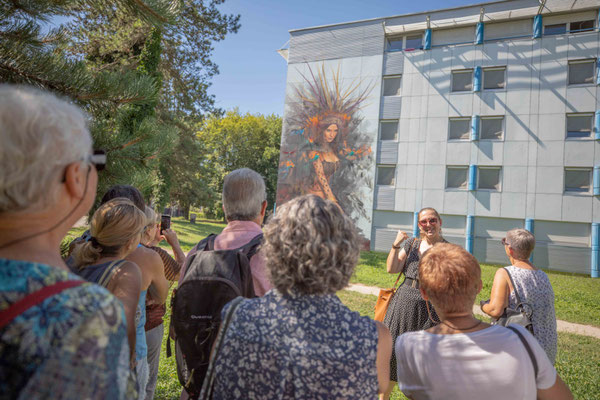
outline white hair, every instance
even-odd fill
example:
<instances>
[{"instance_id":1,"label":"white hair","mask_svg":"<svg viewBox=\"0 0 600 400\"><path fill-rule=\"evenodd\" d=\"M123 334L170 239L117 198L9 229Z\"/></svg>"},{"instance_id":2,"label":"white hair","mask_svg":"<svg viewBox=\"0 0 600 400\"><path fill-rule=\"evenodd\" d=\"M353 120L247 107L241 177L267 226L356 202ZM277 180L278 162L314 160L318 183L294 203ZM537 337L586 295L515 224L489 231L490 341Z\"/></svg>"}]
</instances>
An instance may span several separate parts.
<instances>
[{"instance_id":1,"label":"white hair","mask_svg":"<svg viewBox=\"0 0 600 400\"><path fill-rule=\"evenodd\" d=\"M65 167L71 163L85 158L91 152L92 140L86 122L86 116L78 107L58 98L51 93L30 87L2 84L0 91L0 212L11 212L20 211L33 207L44 208L55 201L58 185Z\"/></svg>"},{"instance_id":2,"label":"white hair","mask_svg":"<svg viewBox=\"0 0 600 400\"><path fill-rule=\"evenodd\" d=\"M264 181L261 175L254 171L248 168L243 168L232 171L225 177L223 185L222 200L226 218L228 221L241 220L249 221L254 219L260 214L263 201L266 201L266 190Z\"/></svg>"}]
</instances>

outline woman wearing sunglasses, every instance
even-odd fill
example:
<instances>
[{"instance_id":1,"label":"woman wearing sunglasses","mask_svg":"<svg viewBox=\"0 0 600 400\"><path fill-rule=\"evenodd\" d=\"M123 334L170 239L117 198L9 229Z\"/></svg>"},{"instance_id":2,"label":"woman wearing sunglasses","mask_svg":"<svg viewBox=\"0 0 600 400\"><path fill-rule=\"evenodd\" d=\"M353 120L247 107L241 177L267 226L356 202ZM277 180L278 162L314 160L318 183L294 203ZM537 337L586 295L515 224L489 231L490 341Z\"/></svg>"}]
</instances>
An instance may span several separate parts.
<instances>
[{"instance_id":1,"label":"woman wearing sunglasses","mask_svg":"<svg viewBox=\"0 0 600 400\"><path fill-rule=\"evenodd\" d=\"M398 336L405 332L424 330L436 325L439 320L433 307L429 304L431 318L428 313L427 303L421 296L419 289L419 263L423 254L437 243L446 242L441 235L442 221L437 211L432 208L423 208L418 214L418 222L420 230L420 237L409 238L407 233L399 231L387 258L387 271L391 274L404 274L405 279L392 298L383 322L389 329L394 342ZM397 365L396 356L392 354L390 370L390 379L393 383L389 385L388 392L380 395L380 399L387 400L397 380Z\"/></svg>"}]
</instances>

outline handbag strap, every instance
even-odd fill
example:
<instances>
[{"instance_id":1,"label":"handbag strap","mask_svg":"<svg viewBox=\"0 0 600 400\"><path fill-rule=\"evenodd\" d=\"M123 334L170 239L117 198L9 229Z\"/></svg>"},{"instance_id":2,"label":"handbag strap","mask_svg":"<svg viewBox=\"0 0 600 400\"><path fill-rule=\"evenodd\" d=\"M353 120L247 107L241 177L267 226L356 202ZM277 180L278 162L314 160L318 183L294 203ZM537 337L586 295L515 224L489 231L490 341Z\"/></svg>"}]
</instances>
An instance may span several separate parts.
<instances>
[{"instance_id":1,"label":"handbag strap","mask_svg":"<svg viewBox=\"0 0 600 400\"><path fill-rule=\"evenodd\" d=\"M506 327L515 333L516 333L519 338L523 344L532 362L534 370L534 372L536 380L537 380L538 374L538 366L537 361L533 352L529 344L525 338L519 330L511 326Z\"/></svg>"},{"instance_id":2,"label":"handbag strap","mask_svg":"<svg viewBox=\"0 0 600 400\"><path fill-rule=\"evenodd\" d=\"M516 297L517 302L517 306L518 305L522 304L517 288L511 275L507 267L504 267L505 270L508 275L510 280L513 287L514 292Z\"/></svg>"},{"instance_id":3,"label":"handbag strap","mask_svg":"<svg viewBox=\"0 0 600 400\"><path fill-rule=\"evenodd\" d=\"M103 273L98 281L98 285L103 286L101 287L107 288L108 285L114 275L126 260L120 259L121 260L116 260L111 263L106 269Z\"/></svg>"},{"instance_id":4,"label":"handbag strap","mask_svg":"<svg viewBox=\"0 0 600 400\"><path fill-rule=\"evenodd\" d=\"M215 375L214 371L215 367L215 360L216 360L225 335L233 315L238 306L244 299L244 298L240 296L231 301L231 305L227 311L223 323L222 323L215 341L206 376L199 397L200 399L211 400L213 391Z\"/></svg>"},{"instance_id":5,"label":"handbag strap","mask_svg":"<svg viewBox=\"0 0 600 400\"><path fill-rule=\"evenodd\" d=\"M41 303L45 300L67 289L79 286L87 282L86 281L78 280L70 280L66 281L61 281L49 286L46 286L34 292L27 295L13 304L7 309L0 311L0 329L12 322L15 318L31 308Z\"/></svg>"}]
</instances>

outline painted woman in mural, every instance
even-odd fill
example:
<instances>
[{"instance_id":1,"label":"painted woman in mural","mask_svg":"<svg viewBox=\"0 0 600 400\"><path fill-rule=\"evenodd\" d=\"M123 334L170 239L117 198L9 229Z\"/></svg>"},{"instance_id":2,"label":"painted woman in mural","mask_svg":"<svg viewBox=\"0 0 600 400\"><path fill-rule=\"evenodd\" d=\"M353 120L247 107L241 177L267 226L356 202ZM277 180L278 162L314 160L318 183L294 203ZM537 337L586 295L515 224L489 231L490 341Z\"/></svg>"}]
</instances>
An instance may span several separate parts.
<instances>
[{"instance_id":1,"label":"painted woman in mural","mask_svg":"<svg viewBox=\"0 0 600 400\"><path fill-rule=\"evenodd\" d=\"M331 79L327 82L324 66L315 75L309 67L310 78L304 77L305 83L297 87L294 94L288 98L281 152L277 199L277 203L281 204L297 196L310 193L335 202L356 221L362 218L369 220L365 205L364 191L370 194L373 186L370 169L373 164L371 149L372 136L361 131L360 126L362 119L358 112L360 106L368 96L372 87L367 87L360 91L360 81L344 90L340 85L339 73L333 73Z\"/></svg>"}]
</instances>

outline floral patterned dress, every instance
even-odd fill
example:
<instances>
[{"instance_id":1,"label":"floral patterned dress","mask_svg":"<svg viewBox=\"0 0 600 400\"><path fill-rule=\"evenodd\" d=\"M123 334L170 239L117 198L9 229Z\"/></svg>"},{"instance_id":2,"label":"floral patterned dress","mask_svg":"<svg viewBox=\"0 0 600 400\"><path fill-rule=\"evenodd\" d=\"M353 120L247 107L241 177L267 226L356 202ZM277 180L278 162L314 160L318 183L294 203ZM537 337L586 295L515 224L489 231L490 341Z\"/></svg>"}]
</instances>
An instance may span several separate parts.
<instances>
[{"instance_id":1,"label":"floral patterned dress","mask_svg":"<svg viewBox=\"0 0 600 400\"><path fill-rule=\"evenodd\" d=\"M276 290L272 290L263 297L243 300L235 311L215 361L215 382L213 399L376 399L378 390L376 363L378 332L375 322L350 310L334 295L284 296ZM223 309L223 317L229 305Z\"/></svg>"},{"instance_id":2,"label":"floral patterned dress","mask_svg":"<svg viewBox=\"0 0 600 400\"><path fill-rule=\"evenodd\" d=\"M28 309L0 330L0 398L21 399L39 399L43 398L62 399L135 399L137 390L135 379L129 367L129 346L127 341L125 315L121 303L104 289L96 285L84 284L61 292ZM30 293L61 281L80 280L77 276L51 266L23 261L0 259L0 310L4 310Z\"/></svg>"}]
</instances>

